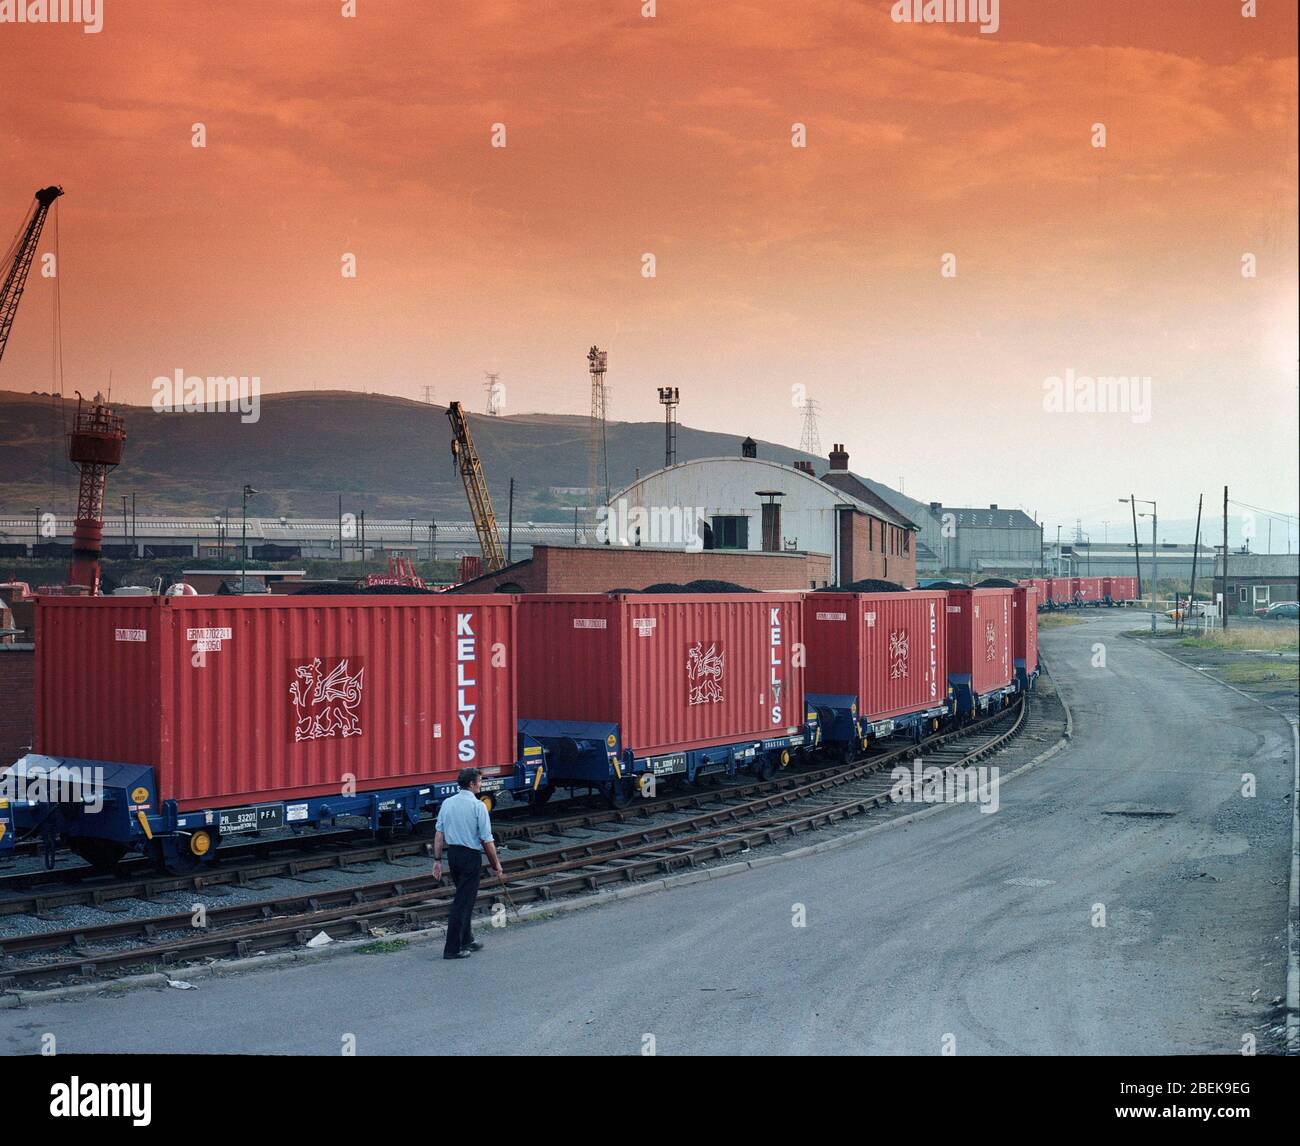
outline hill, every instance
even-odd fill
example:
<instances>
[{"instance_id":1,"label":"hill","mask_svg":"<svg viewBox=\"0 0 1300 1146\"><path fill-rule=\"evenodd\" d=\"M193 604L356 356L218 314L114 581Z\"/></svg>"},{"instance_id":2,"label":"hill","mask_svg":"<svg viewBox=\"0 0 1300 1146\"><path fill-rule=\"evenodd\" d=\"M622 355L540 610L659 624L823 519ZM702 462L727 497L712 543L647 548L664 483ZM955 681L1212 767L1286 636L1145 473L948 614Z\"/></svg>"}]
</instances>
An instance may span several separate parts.
<instances>
[{"instance_id":1,"label":"hill","mask_svg":"<svg viewBox=\"0 0 1300 1146\"><path fill-rule=\"evenodd\" d=\"M135 493L140 514L211 515L238 502L245 481L264 493L255 505L258 516L332 517L342 494L346 509L377 517L463 519L468 516L463 489L452 462L446 408L385 395L332 391L263 395L258 422L243 423L237 413L158 413L145 406L115 406L126 422L128 437L123 464L109 477L108 512L120 508L122 494ZM588 419L578 416L535 414L494 417L470 414L470 424L499 513L505 514L509 478L516 478L516 517L534 520L567 520L580 497L554 491L586 486ZM76 472L66 460L64 435L75 413L76 399L0 391L0 513L17 516L38 509L70 513L75 508ZM614 422L608 428L610 485L616 489L663 464L663 425L659 422ZM742 436L678 427L678 459L738 454ZM787 463L809 456L786 446L759 442L759 455ZM826 459L811 459L821 472Z\"/></svg>"}]
</instances>

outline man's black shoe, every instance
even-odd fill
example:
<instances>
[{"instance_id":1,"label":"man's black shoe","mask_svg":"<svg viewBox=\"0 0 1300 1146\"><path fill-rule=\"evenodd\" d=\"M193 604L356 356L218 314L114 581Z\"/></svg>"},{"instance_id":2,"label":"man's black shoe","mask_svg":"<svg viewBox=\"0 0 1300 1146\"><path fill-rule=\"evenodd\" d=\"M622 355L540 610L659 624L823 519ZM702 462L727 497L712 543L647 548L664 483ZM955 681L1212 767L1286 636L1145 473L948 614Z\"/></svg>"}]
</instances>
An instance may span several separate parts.
<instances>
[{"instance_id":1,"label":"man's black shoe","mask_svg":"<svg viewBox=\"0 0 1300 1146\"><path fill-rule=\"evenodd\" d=\"M451 954L444 953L443 959L461 959L471 957L472 952L468 950L462 950L458 952Z\"/></svg>"},{"instance_id":2,"label":"man's black shoe","mask_svg":"<svg viewBox=\"0 0 1300 1146\"><path fill-rule=\"evenodd\" d=\"M481 941L474 940L468 946L468 951L478 951L483 949L484 945Z\"/></svg>"}]
</instances>

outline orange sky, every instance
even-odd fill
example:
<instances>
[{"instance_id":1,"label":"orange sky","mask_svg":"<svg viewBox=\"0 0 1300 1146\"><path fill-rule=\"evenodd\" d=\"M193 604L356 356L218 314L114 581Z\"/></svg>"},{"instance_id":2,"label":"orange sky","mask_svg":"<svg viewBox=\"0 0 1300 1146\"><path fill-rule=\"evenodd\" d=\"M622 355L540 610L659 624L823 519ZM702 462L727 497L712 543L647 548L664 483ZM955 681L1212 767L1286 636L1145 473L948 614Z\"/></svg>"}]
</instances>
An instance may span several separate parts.
<instances>
[{"instance_id":1,"label":"orange sky","mask_svg":"<svg viewBox=\"0 0 1300 1146\"><path fill-rule=\"evenodd\" d=\"M1293 512L1296 504L1296 4L1259 0L1257 18L1243 18L1238 0L1001 0L999 32L891 22L888 0L658 0L655 18L642 18L640 0L357 0L357 18L342 17L343 0L104 1L103 28L0 24L0 221L9 236L38 186L59 181L66 390L95 388L113 368L115 398L144 403L157 374L258 374L265 390L350 387L482 404L482 371L500 371L511 411L586 411L586 347L608 345L614 417L658 418L655 385L680 385L683 423L798 444L800 425L789 387L802 382L822 407L821 442L846 441L854 468L925 499L1024 506L1054 523L1120 518L1119 495L1160 498L1162 518L1194 515L1196 494L1229 483L1240 500ZM1152 419L1044 413L1042 380L1065 372L1151 376ZM50 389L52 284L33 273L0 373L7 389ZM1258 278L1241 278L1242 253L1258 256ZM357 254L358 278L340 276L343 252ZM790 146L792 123L807 124L807 148ZM939 276L944 252L957 255L957 278ZM207 148L191 147L192 123L206 124ZM1091 147L1092 123L1108 129L1106 149ZM491 147L493 123L505 123L507 147ZM657 277L641 277L644 252L656 255Z\"/></svg>"}]
</instances>

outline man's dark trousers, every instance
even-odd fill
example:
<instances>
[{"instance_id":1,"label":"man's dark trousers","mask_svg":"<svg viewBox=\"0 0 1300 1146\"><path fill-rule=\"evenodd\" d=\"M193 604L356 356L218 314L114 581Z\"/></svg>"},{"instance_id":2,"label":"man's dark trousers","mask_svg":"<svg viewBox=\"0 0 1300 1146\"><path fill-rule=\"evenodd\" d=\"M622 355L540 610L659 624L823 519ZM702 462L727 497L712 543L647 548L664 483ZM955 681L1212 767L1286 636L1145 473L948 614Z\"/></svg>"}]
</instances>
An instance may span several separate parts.
<instances>
[{"instance_id":1,"label":"man's dark trousers","mask_svg":"<svg viewBox=\"0 0 1300 1146\"><path fill-rule=\"evenodd\" d=\"M463 949L467 951L473 940L471 922L482 870L482 853L476 849L452 844L447 850L448 867L456 888L448 924L445 945L445 954L452 955Z\"/></svg>"}]
</instances>

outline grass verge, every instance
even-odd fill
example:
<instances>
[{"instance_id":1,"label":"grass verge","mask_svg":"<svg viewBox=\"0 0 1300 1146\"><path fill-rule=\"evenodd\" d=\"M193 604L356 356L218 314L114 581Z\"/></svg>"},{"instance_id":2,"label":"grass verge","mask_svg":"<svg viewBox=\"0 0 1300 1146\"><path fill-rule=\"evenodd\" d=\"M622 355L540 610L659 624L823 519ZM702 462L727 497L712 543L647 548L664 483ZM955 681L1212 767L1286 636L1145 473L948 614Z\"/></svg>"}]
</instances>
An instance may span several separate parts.
<instances>
[{"instance_id":1,"label":"grass verge","mask_svg":"<svg viewBox=\"0 0 1300 1146\"><path fill-rule=\"evenodd\" d=\"M1247 629L1243 628L1213 631L1193 637L1185 637L1180 643L1182 647L1234 651L1300 652L1300 627L1277 622L1277 628L1256 626Z\"/></svg>"},{"instance_id":2,"label":"grass verge","mask_svg":"<svg viewBox=\"0 0 1300 1146\"><path fill-rule=\"evenodd\" d=\"M1071 626L1084 623L1082 618L1063 612L1047 613L1038 616L1038 629L1046 629Z\"/></svg>"}]
</instances>

